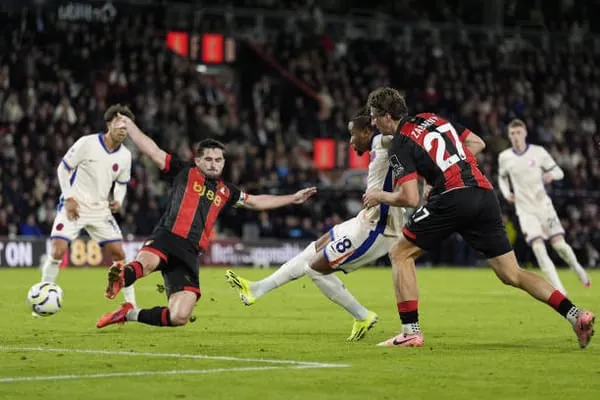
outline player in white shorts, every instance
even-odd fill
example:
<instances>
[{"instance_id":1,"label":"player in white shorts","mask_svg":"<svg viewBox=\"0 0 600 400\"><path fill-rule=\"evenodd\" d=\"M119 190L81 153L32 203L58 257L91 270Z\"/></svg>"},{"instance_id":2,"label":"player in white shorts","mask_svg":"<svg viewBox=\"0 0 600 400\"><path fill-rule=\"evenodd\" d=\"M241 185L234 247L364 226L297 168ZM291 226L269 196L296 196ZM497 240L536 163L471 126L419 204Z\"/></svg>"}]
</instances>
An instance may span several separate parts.
<instances>
[{"instance_id":1,"label":"player in white shorts","mask_svg":"<svg viewBox=\"0 0 600 400\"><path fill-rule=\"evenodd\" d=\"M128 135L120 114L133 118L133 114L127 107L119 104L109 107L104 116L108 132L84 136L77 140L64 156L57 170L58 178L62 193L51 233L51 250L42 267L42 282L55 282L59 272L60 262L67 250L69 243L78 237L81 230L85 229L93 240L108 251L114 261L124 261L125 254L122 244L122 233L112 213L119 210L124 201L131 172L131 153L122 143ZM126 301L136 304L134 291L132 286L124 295ZM113 200L110 200L112 186Z\"/></svg>"},{"instance_id":2,"label":"player in white shorts","mask_svg":"<svg viewBox=\"0 0 600 400\"><path fill-rule=\"evenodd\" d=\"M310 244L299 254L263 280L252 282L241 277L231 270L226 272L226 278L233 288L238 290L243 303L250 305L270 291L307 274L325 296L348 311L354 318L353 328L348 341L361 340L378 321L378 315L361 305L348 290L339 278L331 273L338 271L349 273L364 265L368 265L385 255L397 241L403 226L404 209L383 205L362 210L356 217L335 226L318 240ZM393 136L385 136L375 131L371 125L370 116L360 115L350 120L349 127L351 138L350 143L359 154L370 151L370 161L367 178L367 188L393 191L394 183L388 160L388 148Z\"/></svg>"},{"instance_id":3,"label":"player in white shorts","mask_svg":"<svg viewBox=\"0 0 600 400\"><path fill-rule=\"evenodd\" d=\"M584 286L589 287L591 282L586 272L578 261L572 249L564 239L564 230L552 202L545 189L544 185L563 178L564 173L551 156L543 147L526 143L527 130L524 122L516 118L508 124L508 133L512 147L501 152L498 159L499 167L499 186L503 195L508 202L515 205L521 229L527 242L531 247L541 269L555 288L566 294L566 291L558 275L555 267L546 250L545 241L549 240L552 246L559 255L577 275Z\"/></svg>"}]
</instances>

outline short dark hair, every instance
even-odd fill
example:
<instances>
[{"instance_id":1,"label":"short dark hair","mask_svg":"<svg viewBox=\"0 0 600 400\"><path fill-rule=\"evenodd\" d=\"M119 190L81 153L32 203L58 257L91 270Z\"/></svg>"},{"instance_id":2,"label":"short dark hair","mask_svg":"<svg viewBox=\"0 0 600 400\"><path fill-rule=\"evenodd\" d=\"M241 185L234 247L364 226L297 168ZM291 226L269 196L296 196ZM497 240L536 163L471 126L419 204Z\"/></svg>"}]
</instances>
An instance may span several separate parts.
<instances>
[{"instance_id":1,"label":"short dark hair","mask_svg":"<svg viewBox=\"0 0 600 400\"><path fill-rule=\"evenodd\" d=\"M404 96L397 90L389 87L383 87L374 90L368 95L367 107L376 109L380 115L389 114L395 120L399 120L408 114L408 110Z\"/></svg>"},{"instance_id":2,"label":"short dark hair","mask_svg":"<svg viewBox=\"0 0 600 400\"><path fill-rule=\"evenodd\" d=\"M197 157L201 157L206 149L221 149L225 154L226 149L226 145L221 142L217 140L213 139L204 139L198 143L196 147L196 155Z\"/></svg>"},{"instance_id":3,"label":"short dark hair","mask_svg":"<svg viewBox=\"0 0 600 400\"><path fill-rule=\"evenodd\" d=\"M372 128L371 119L369 115L363 110L351 118L349 122L353 124L353 128L361 130L369 130Z\"/></svg>"},{"instance_id":4,"label":"short dark hair","mask_svg":"<svg viewBox=\"0 0 600 400\"><path fill-rule=\"evenodd\" d=\"M105 111L104 116L104 120L107 124L110 123L117 114L121 114L128 117L133 120L135 120L135 116L131 110L127 105L116 104L111 106Z\"/></svg>"}]
</instances>

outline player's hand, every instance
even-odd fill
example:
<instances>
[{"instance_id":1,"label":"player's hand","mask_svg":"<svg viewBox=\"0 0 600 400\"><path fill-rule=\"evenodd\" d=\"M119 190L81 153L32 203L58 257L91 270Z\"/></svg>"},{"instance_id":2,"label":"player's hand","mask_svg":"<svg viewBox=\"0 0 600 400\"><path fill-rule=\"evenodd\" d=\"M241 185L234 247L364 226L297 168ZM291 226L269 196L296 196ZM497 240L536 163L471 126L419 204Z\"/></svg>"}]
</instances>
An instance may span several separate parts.
<instances>
[{"instance_id":1,"label":"player's hand","mask_svg":"<svg viewBox=\"0 0 600 400\"><path fill-rule=\"evenodd\" d=\"M79 205L75 198L71 197L65 200L65 207L67 214L68 221L69 220L77 220L79 217Z\"/></svg>"},{"instance_id":2,"label":"player's hand","mask_svg":"<svg viewBox=\"0 0 600 400\"><path fill-rule=\"evenodd\" d=\"M366 208L368 208L376 206L380 204L381 202L381 195L384 191L377 189L373 189L375 190L370 190L366 192L363 196L363 203Z\"/></svg>"},{"instance_id":3,"label":"player's hand","mask_svg":"<svg viewBox=\"0 0 600 400\"><path fill-rule=\"evenodd\" d=\"M547 172L543 174L543 180L544 184L548 184L552 182L554 180L552 174L549 172Z\"/></svg>"},{"instance_id":4,"label":"player's hand","mask_svg":"<svg viewBox=\"0 0 600 400\"><path fill-rule=\"evenodd\" d=\"M507 199L507 202L511 204L514 204L515 202L515 197L513 193L511 193Z\"/></svg>"},{"instance_id":5,"label":"player's hand","mask_svg":"<svg viewBox=\"0 0 600 400\"><path fill-rule=\"evenodd\" d=\"M110 211L113 213L118 213L121 207L121 205L118 201L114 200L109 204Z\"/></svg>"},{"instance_id":6,"label":"player's hand","mask_svg":"<svg viewBox=\"0 0 600 400\"><path fill-rule=\"evenodd\" d=\"M315 187L311 187L300 190L293 195L293 204L301 204L303 203L311 197L317 192L317 188Z\"/></svg>"}]
</instances>

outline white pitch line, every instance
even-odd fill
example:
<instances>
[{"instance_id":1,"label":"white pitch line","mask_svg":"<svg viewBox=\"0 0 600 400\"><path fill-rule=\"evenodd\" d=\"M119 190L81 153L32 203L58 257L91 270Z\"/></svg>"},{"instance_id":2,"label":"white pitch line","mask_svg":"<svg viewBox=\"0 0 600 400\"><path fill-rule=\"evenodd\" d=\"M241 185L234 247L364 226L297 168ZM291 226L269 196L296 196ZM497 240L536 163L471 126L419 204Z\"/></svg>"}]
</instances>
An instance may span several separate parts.
<instances>
[{"instance_id":1,"label":"white pitch line","mask_svg":"<svg viewBox=\"0 0 600 400\"><path fill-rule=\"evenodd\" d=\"M227 361L248 362L255 362L273 364L281 364L321 368L340 368L349 367L349 364L326 363L303 361L254 358L246 358L223 356L196 355L192 354L168 353L135 352L102 350L68 349L35 347L20 347L0 346L0 351L8 352L11 351L30 351L49 352L72 353L86 354L107 355L129 356L152 357L183 358L190 359L202 359Z\"/></svg>"},{"instance_id":2,"label":"white pitch line","mask_svg":"<svg viewBox=\"0 0 600 400\"><path fill-rule=\"evenodd\" d=\"M181 375L204 374L211 374L227 372L262 371L266 370L289 369L314 368L320 368L313 366L261 366L259 367L244 367L224 368L189 370L146 371L122 372L108 373L86 374L59 375L39 376L13 377L6 377L0 378L0 383L10 383L21 382L59 380L90 379L121 377L154 376L159 375Z\"/></svg>"}]
</instances>

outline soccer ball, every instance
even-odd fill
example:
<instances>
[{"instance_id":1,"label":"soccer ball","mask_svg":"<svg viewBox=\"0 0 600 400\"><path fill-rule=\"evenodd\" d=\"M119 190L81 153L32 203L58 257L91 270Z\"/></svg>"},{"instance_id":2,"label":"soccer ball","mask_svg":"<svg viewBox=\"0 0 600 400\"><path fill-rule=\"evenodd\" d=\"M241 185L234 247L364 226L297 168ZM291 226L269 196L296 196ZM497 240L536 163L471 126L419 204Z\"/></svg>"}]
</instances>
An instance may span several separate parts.
<instances>
[{"instance_id":1,"label":"soccer ball","mask_svg":"<svg viewBox=\"0 0 600 400\"><path fill-rule=\"evenodd\" d=\"M28 303L32 308L35 313L41 316L47 316L55 314L61 309L63 300L63 291L56 283L48 282L40 282L31 287L28 293L27 299Z\"/></svg>"}]
</instances>

